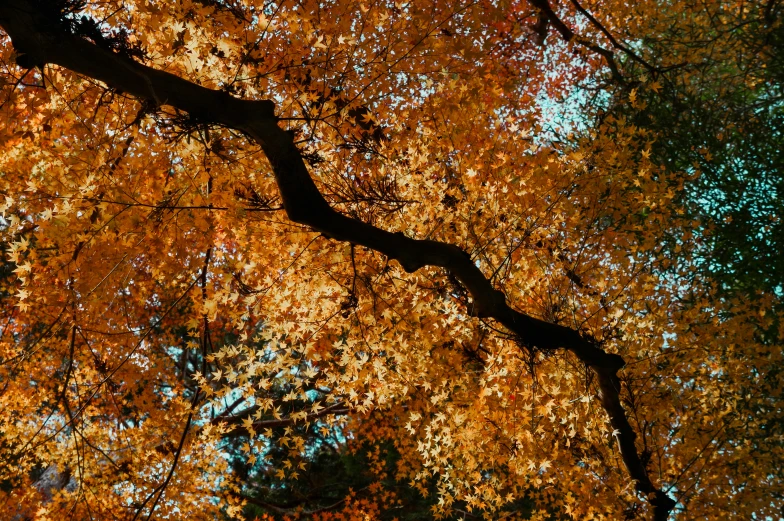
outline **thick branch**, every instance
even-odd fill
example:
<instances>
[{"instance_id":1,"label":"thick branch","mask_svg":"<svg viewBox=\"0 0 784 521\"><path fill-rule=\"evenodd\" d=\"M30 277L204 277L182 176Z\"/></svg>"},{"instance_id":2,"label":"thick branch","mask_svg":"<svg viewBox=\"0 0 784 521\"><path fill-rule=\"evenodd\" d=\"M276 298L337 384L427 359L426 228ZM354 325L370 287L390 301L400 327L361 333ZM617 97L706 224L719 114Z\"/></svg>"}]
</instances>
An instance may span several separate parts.
<instances>
[{"instance_id":1,"label":"thick branch","mask_svg":"<svg viewBox=\"0 0 784 521\"><path fill-rule=\"evenodd\" d=\"M513 309L506 303L504 294L495 289L466 253L456 246L430 240L415 240L398 233L389 232L341 214L332 209L317 188L290 134L278 126L272 101L241 100L222 92L201 87L171 74L148 67L69 34L65 34L39 15L32 0L5 0L0 6L0 25L9 34L18 53L27 55L37 64L57 64L144 99L173 106L203 120L242 130L258 142L270 161L287 215L292 221L309 226L327 236L367 247L398 261L406 271L413 272L424 266L438 266L451 272L468 290L472 298L471 313L477 316L494 318L515 334L522 343L544 350L568 349L596 373L601 393L601 402L615 431L621 456L639 491L647 495L658 520L666 520L675 502L652 483L635 447L636 435L627 418L619 398L620 384L616 373L625 365L620 355L607 353L594 342L572 329L540 320ZM531 0L533 4L543 10L565 39L570 40L575 35L554 14L545 0ZM611 52L600 48L596 52L609 53L608 62L616 75ZM290 420L269 420L277 423Z\"/></svg>"}]
</instances>

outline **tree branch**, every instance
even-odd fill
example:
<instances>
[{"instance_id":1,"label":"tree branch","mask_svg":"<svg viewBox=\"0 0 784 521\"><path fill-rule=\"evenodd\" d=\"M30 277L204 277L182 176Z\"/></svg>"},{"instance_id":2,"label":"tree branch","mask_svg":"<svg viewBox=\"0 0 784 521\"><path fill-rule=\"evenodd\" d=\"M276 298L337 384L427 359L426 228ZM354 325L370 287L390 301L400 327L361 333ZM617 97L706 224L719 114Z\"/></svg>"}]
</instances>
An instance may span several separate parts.
<instances>
[{"instance_id":1,"label":"tree branch","mask_svg":"<svg viewBox=\"0 0 784 521\"><path fill-rule=\"evenodd\" d=\"M577 10L587 18L597 29L601 31L610 42L614 48L621 50L631 58L641 64L650 72L659 72L659 69L649 63L629 48L617 41L607 28L601 23L576 0L570 0Z\"/></svg>"},{"instance_id":2,"label":"tree branch","mask_svg":"<svg viewBox=\"0 0 784 521\"><path fill-rule=\"evenodd\" d=\"M282 506L270 503L241 493L238 497L245 500L250 503L279 514L299 516L312 516L332 510L337 508L347 501L348 498L344 498L329 505L310 510L305 510L300 507ZM362 492L370 487L364 487L355 492Z\"/></svg>"},{"instance_id":3,"label":"tree branch","mask_svg":"<svg viewBox=\"0 0 784 521\"><path fill-rule=\"evenodd\" d=\"M411 239L400 233L392 233L343 215L332 209L317 188L291 135L278 126L273 102L268 100L241 100L223 92L205 88L168 73L151 68L63 31L40 14L33 0L5 0L0 6L0 25L9 35L17 52L29 63L58 65L103 82L140 98L175 107L201 119L243 131L259 143L271 164L287 216L294 222L308 226L331 238L365 246L398 261L406 271L413 272L425 266L436 266L446 269L466 287L472 299L469 311L475 316L495 319L515 334L522 344L545 350L568 349L595 372L601 394L601 402L615 431L621 456L637 490L647 496L657 520L666 520L676 502L653 484L635 446L636 435L620 402L620 382L616 373L625 365L620 355L604 352L593 339L584 338L578 331L529 316L510 307L501 291L496 290L466 253L456 246L436 241ZM565 39L571 40L575 35L553 12L546 0L531 0L532 4L543 10ZM590 43L579 42L606 57L614 76L619 74L609 51Z\"/></svg>"},{"instance_id":4,"label":"tree branch","mask_svg":"<svg viewBox=\"0 0 784 521\"><path fill-rule=\"evenodd\" d=\"M574 41L580 45L604 57L614 79L621 84L625 84L625 80L618 69L613 52L598 45L575 34L573 30L566 25L554 11L547 0L529 0L530 4L537 9L546 17L561 36L564 41L569 42Z\"/></svg>"},{"instance_id":5,"label":"tree branch","mask_svg":"<svg viewBox=\"0 0 784 521\"><path fill-rule=\"evenodd\" d=\"M278 419L258 420L251 423L249 426L255 430L288 426L300 422L308 422L329 415L344 415L349 414L350 410L342 401L321 409L317 412L312 412L303 418L297 419L290 416ZM214 424L242 425L259 410L258 405L247 409L236 415L226 416L218 416L210 422ZM226 436L233 436L240 435L242 431L230 431Z\"/></svg>"}]
</instances>

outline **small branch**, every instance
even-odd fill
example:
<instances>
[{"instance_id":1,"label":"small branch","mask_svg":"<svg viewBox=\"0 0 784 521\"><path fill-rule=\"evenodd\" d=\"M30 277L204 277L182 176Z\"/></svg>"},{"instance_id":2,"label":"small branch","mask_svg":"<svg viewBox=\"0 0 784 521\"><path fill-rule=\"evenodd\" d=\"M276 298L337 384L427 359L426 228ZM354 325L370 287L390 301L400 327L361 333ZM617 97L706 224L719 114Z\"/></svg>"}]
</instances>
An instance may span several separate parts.
<instances>
[{"instance_id":1,"label":"small branch","mask_svg":"<svg viewBox=\"0 0 784 521\"><path fill-rule=\"evenodd\" d=\"M642 58L627 47L619 43L609 31L591 14L576 0L570 0L577 10L587 18L596 28L600 30L615 48L621 50L631 58L642 65L651 72L660 72L659 69L655 67Z\"/></svg>"},{"instance_id":2,"label":"small branch","mask_svg":"<svg viewBox=\"0 0 784 521\"><path fill-rule=\"evenodd\" d=\"M133 521L139 517L145 504L157 493L157 495L150 508L146 521L150 520L160 500L173 477L175 471L181 455L183 447L193 419L193 413L200 399L201 394L198 388L192 398L185 426L174 454L174 458L171 466L164 481L160 486L155 488L145 500L134 516ZM206 285L208 268L211 257L212 248L211 247L206 251L205 260L200 277L203 299L206 299ZM202 348L203 364L206 359L205 346L208 333L207 326L207 318L205 314L204 319L204 328L202 342ZM202 368L206 373L206 368Z\"/></svg>"},{"instance_id":3,"label":"small branch","mask_svg":"<svg viewBox=\"0 0 784 521\"><path fill-rule=\"evenodd\" d=\"M324 408L317 412L310 413L303 418L292 418L291 416L279 419L259 420L251 423L250 427L256 430L288 426L300 422L309 422L322 417L330 415L346 415L350 413L350 408L342 401ZM219 416L213 419L210 423L215 425L223 423L229 425L240 425L245 423L247 419L256 414L259 410L259 406L254 406L237 415L229 416ZM236 436L243 435L241 431L230 431L226 436Z\"/></svg>"},{"instance_id":4,"label":"small branch","mask_svg":"<svg viewBox=\"0 0 784 521\"><path fill-rule=\"evenodd\" d=\"M289 508L269 503L259 499L244 495L238 496L250 503L265 509L270 510L278 514L300 516L311 516L329 511L334 509L346 502L347 498L342 499L332 504L312 510L304 510L300 508ZM361 492L369 487L364 487L363 489L360 489L356 492Z\"/></svg>"},{"instance_id":5,"label":"small branch","mask_svg":"<svg viewBox=\"0 0 784 521\"><path fill-rule=\"evenodd\" d=\"M326 506L317 508L313 510L304 510L299 506L295 506L291 504L287 505L278 505L266 502L260 499L242 494L237 494L238 497L247 501L250 503L272 511L279 514L301 516L311 516L332 510L338 507L347 501L348 497L341 499L336 502ZM368 490L371 486L365 486L353 492L356 494ZM299 504L303 503L305 501L300 501ZM304 499L308 500L309 498Z\"/></svg>"},{"instance_id":6,"label":"small branch","mask_svg":"<svg viewBox=\"0 0 784 521\"><path fill-rule=\"evenodd\" d=\"M621 84L625 84L625 81L616 64L613 52L585 39L576 35L572 29L567 26L553 10L547 0L529 0L532 6L538 9L549 20L565 42L569 42L574 41L580 45L604 57L614 79Z\"/></svg>"},{"instance_id":7,"label":"small branch","mask_svg":"<svg viewBox=\"0 0 784 521\"><path fill-rule=\"evenodd\" d=\"M194 394L194 400L191 405L191 409L186 420L186 424L181 436L174 455L174 459L167 475L164 481L160 486L155 488L137 511L133 519L135 521L139 516L144 506L149 500L149 499L157 494L146 519L150 520L164 492L171 480L173 476L181 454L187 434L191 425L193 413L193 408L199 393Z\"/></svg>"}]
</instances>

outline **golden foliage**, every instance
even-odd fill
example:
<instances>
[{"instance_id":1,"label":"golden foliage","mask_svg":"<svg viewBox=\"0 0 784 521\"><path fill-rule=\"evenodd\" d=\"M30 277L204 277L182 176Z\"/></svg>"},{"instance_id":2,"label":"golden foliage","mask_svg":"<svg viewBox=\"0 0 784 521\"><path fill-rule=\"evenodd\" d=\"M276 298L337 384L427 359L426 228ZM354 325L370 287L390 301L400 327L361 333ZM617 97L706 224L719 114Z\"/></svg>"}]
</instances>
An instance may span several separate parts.
<instances>
[{"instance_id":1,"label":"golden foliage","mask_svg":"<svg viewBox=\"0 0 784 521\"><path fill-rule=\"evenodd\" d=\"M60 66L21 69L10 37L2 44L2 104L0 122L0 205L5 262L0 359L0 478L7 484L0 500L6 514L44 519L210 519L241 516L243 481L232 473L221 445L230 436L248 436L244 450L252 464L263 465L273 436L289 459L273 473L295 479L306 459L305 436L295 427L337 428L359 444L392 441L401 458L391 477L380 463L368 470L426 492L436 482L435 517L449 516L458 508L492 517L523 497L536 502L535 518L616 519L654 511L648 498L634 490L599 398L596 376L574 353L529 346L493 320L473 315L467 289L444 269L428 265L412 273L370 248L336 240L288 220L269 161L246 131L178 110L165 99L141 99ZM89 2L81 12L130 49L142 49L145 65L245 99L273 99L281 126L292 132L316 185L334 209L382 229L459 246L512 307L530 316L570 328L627 361L619 376L621 401L637 437L636 448L655 486L677 500L678 520L777 515L782 503L781 318L774 294L754 302L720 300L691 267L701 231L678 206L684 175L673 176L649 157L654 135L622 119L596 118L586 96L573 97L575 87L596 87L607 78L607 58L592 47L613 50L613 43L572 4L553 7L562 21L585 30L567 42L542 23L535 2L232 2ZM616 62L637 52L647 65L625 69L629 103L643 111L638 89L656 92L697 81L676 67L725 54L743 62L757 59L728 30L742 18L763 16L745 3L640 2L584 4L630 52L614 49ZM378 484L369 497L350 497L319 519L375 519L399 500ZM670 54L645 55L644 41L674 24L683 24L683 41L670 42ZM44 498L32 475L53 465L75 482ZM567 98L584 113L578 121L551 116L556 102ZM697 45L705 19L723 21L710 45ZM676 237L680 259L662 256L664 238Z\"/></svg>"}]
</instances>

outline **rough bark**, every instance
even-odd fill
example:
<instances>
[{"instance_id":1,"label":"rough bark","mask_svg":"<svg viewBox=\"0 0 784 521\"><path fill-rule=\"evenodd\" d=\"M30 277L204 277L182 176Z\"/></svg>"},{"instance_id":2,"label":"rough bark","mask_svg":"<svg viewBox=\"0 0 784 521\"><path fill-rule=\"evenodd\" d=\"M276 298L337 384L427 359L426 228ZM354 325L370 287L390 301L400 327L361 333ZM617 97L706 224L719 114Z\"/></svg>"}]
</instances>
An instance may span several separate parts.
<instances>
[{"instance_id":1,"label":"rough bark","mask_svg":"<svg viewBox=\"0 0 784 521\"><path fill-rule=\"evenodd\" d=\"M418 240L383 230L335 211L318 190L291 135L278 125L272 100L240 100L224 92L208 89L168 73L144 65L63 31L42 16L33 0L4 0L0 6L0 26L8 33L18 54L24 56L25 63L58 65L158 105L170 105L202 120L241 130L258 142L271 164L287 216L294 222L308 226L334 239L364 246L397 260L407 272L413 272L425 266L438 266L451 272L468 290L472 299L470 312L476 316L495 319L516 335L522 343L543 350L567 349L596 373L602 406L608 415L616 436L620 453L631 478L653 507L655 520L666 520L676 504L668 495L654 485L638 453L635 443L636 435L620 402L620 384L617 373L625 364L621 356L606 352L595 342L570 328L546 322L518 311L509 306L503 293L498 291L464 251L453 245L431 240ZM541 1L533 1L535 6L546 9Z\"/></svg>"}]
</instances>

